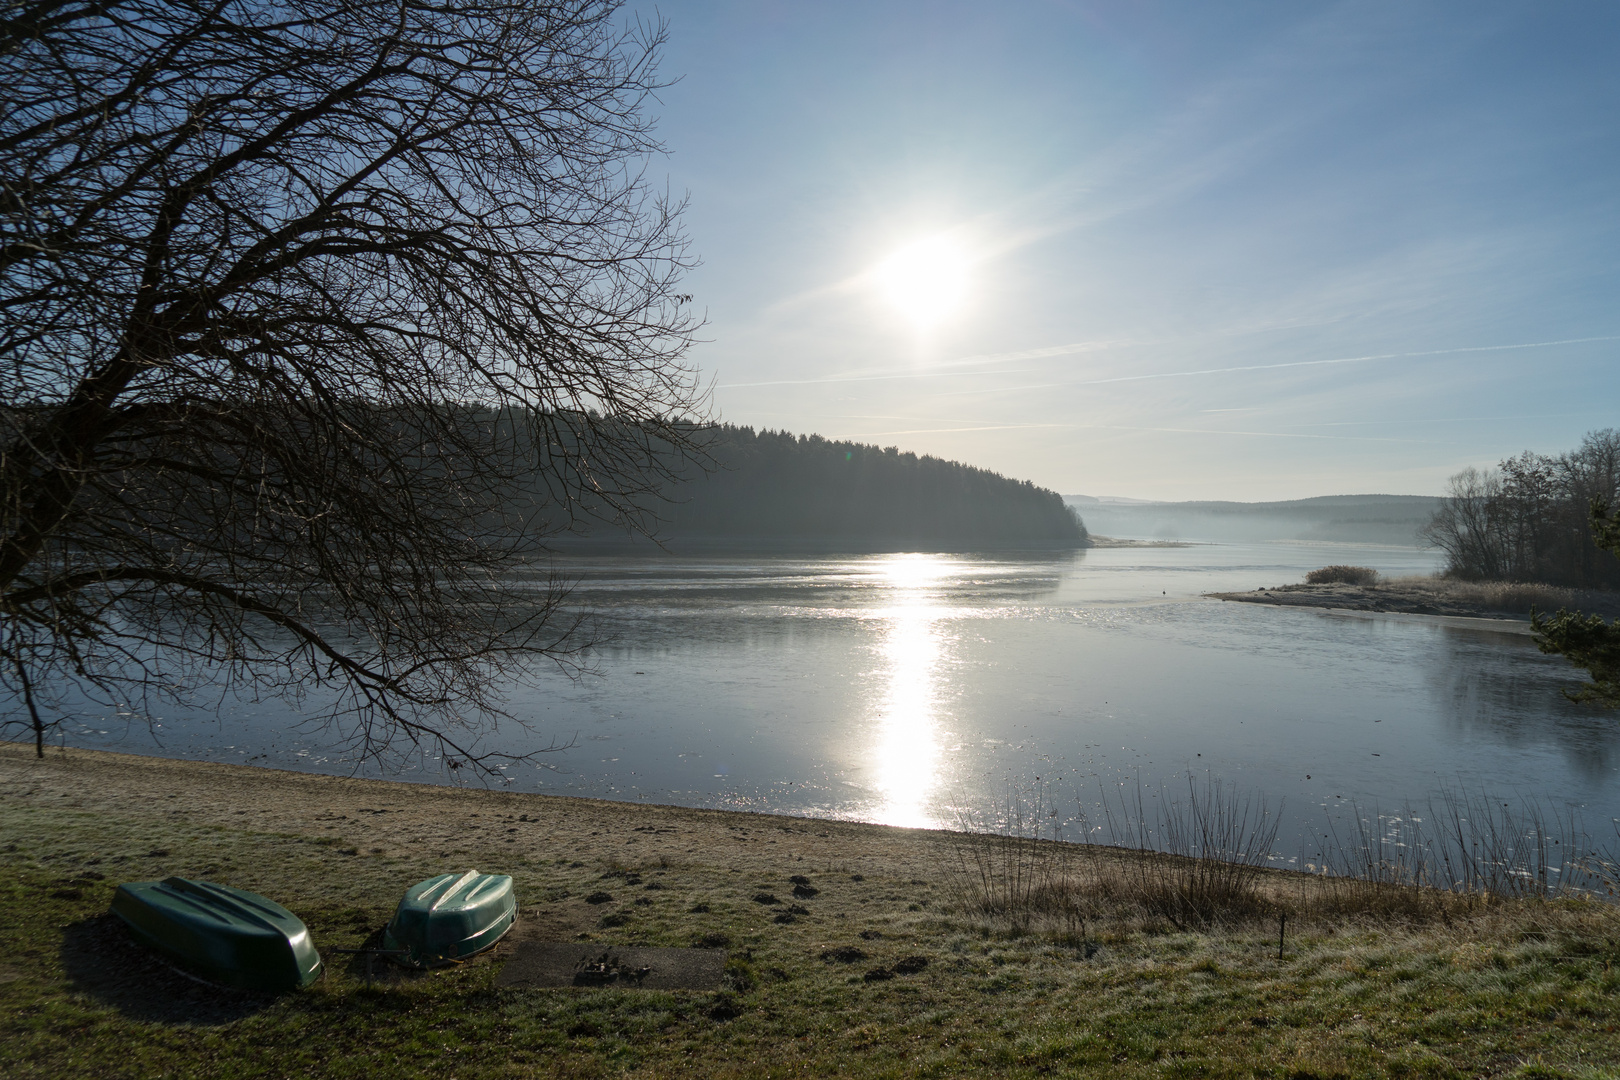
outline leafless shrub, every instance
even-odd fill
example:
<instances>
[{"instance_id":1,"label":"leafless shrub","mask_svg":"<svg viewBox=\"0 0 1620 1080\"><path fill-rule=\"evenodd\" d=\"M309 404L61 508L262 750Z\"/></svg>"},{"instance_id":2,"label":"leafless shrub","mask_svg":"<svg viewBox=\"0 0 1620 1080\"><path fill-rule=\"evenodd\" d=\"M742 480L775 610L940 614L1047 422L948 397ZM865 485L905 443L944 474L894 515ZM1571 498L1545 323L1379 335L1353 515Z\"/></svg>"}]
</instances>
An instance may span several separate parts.
<instances>
[{"instance_id":1,"label":"leafless shrub","mask_svg":"<svg viewBox=\"0 0 1620 1080\"><path fill-rule=\"evenodd\" d=\"M1138 857L1119 863L1111 874L1100 876L1095 887L1111 900L1127 902L1171 921L1178 928L1252 919L1275 910L1275 904L1258 886L1272 855L1280 822L1261 799L1241 795L1207 774L1201 781L1189 772L1184 794L1162 785L1150 798L1138 782L1132 799L1121 789L1116 803L1105 795L1101 803L1103 842L1136 850Z\"/></svg>"},{"instance_id":2,"label":"leafless shrub","mask_svg":"<svg viewBox=\"0 0 1620 1080\"><path fill-rule=\"evenodd\" d=\"M1620 829L1607 845L1590 835L1574 812L1534 798L1505 802L1454 790L1439 793L1423 812L1365 813L1352 806L1348 834L1330 825L1323 859L1292 873L1270 867L1279 823L1261 801L1240 797L1215 779L1188 777L1186 789L1119 789L1102 800L1099 820L1079 819L1082 843L1065 842L1050 793L1033 787L1013 791L997 807L991 826L963 814L961 832L953 841L964 908L972 914L1000 920L1018 934L1040 929L1059 941L1083 942L1107 920L1142 927L1159 920L1182 930L1270 921L1285 912L1291 920L1447 921L1477 916L1506 902L1613 898L1620 889Z\"/></svg>"},{"instance_id":3,"label":"leafless shrub","mask_svg":"<svg viewBox=\"0 0 1620 1080\"><path fill-rule=\"evenodd\" d=\"M1025 931L1036 916L1069 916L1074 910L1076 847L1063 842L1060 814L1047 787L1038 782L1031 785L1013 785L991 809L989 820L967 809L958 813L959 835L952 847L958 872L958 890L964 907L971 912L1005 919Z\"/></svg>"},{"instance_id":4,"label":"leafless shrub","mask_svg":"<svg viewBox=\"0 0 1620 1080\"><path fill-rule=\"evenodd\" d=\"M1345 565L1331 565L1306 573L1305 584L1326 584L1339 583L1359 586L1372 585L1378 582L1380 574L1373 568Z\"/></svg>"},{"instance_id":5,"label":"leafless shrub","mask_svg":"<svg viewBox=\"0 0 1620 1080\"><path fill-rule=\"evenodd\" d=\"M989 827L964 813L954 847L964 905L969 911L1005 919L1021 932L1043 918L1068 937L1085 934L1085 921L1110 912L1163 919L1181 929L1252 919L1275 911L1275 904L1258 884L1266 869L1279 824L1262 801L1239 796L1218 780L1188 775L1185 794L1164 786L1150 796L1139 784L1133 795L1104 796L1100 821L1093 827L1083 813L1078 820L1082 843L1065 843L1055 801L1044 787L1013 789L996 808L996 821Z\"/></svg>"}]
</instances>

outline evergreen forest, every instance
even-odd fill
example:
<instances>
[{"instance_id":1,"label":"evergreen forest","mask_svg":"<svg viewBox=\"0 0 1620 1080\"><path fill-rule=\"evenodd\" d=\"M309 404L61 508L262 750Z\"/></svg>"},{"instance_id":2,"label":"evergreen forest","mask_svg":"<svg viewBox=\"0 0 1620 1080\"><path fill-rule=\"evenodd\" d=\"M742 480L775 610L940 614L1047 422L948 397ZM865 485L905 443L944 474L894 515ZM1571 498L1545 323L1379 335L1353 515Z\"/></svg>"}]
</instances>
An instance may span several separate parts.
<instances>
[{"instance_id":1,"label":"evergreen forest","mask_svg":"<svg viewBox=\"0 0 1620 1080\"><path fill-rule=\"evenodd\" d=\"M663 487L664 502L654 508L659 524L655 534L677 549L690 544L861 551L904 550L1052 550L1088 546L1087 532L1080 518L1056 492L959 463L871 445L721 424L707 432L708 470L690 467L681 481ZM598 527L591 540L599 543L610 536Z\"/></svg>"}]
</instances>

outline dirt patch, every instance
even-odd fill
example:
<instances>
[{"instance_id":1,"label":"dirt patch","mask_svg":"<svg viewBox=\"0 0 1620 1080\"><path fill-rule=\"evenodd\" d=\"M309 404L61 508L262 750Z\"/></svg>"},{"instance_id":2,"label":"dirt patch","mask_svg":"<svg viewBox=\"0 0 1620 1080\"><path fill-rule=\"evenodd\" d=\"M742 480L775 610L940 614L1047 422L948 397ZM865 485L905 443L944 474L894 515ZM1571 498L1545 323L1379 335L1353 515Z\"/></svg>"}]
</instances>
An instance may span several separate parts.
<instances>
[{"instance_id":1,"label":"dirt patch","mask_svg":"<svg viewBox=\"0 0 1620 1080\"><path fill-rule=\"evenodd\" d=\"M551 988L608 986L624 989L670 990L717 990L721 986L727 955L721 950L635 947L608 947L592 944L524 942L517 946L496 979L497 987Z\"/></svg>"}]
</instances>

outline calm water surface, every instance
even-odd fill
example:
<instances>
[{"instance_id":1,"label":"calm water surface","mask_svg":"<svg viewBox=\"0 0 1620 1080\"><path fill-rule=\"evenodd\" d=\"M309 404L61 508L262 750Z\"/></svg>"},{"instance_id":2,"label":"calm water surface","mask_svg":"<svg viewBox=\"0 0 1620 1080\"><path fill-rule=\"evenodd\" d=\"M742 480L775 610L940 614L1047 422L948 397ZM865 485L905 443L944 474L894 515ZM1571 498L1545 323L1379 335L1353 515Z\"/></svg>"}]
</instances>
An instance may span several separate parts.
<instances>
[{"instance_id":1,"label":"calm water surface","mask_svg":"<svg viewBox=\"0 0 1620 1080\"><path fill-rule=\"evenodd\" d=\"M597 674L573 682L557 674L509 689L512 711L536 732L504 731L492 743L521 752L559 736L574 747L507 771L513 786L527 790L921 825L952 824L963 809L986 810L1012 786L1040 781L1060 796L1065 818L1112 793L1195 773L1261 796L1286 822L1281 844L1302 856L1343 807L1398 809L1447 788L1573 804L1598 832L1620 815L1620 721L1559 695L1581 681L1562 659L1540 655L1528 636L1411 618L1332 614L1209 601L1200 594L1298 581L1306 570L1338 561L1374 566L1387 574L1430 573L1437 556L1417 550L1300 543L1088 550L1051 559L895 554L836 558L577 558L567 564L580 580L576 601L597 611L613 642L595 655ZM330 733L299 731L284 705L236 703L219 713L210 708L158 718L154 729L133 718L85 714L74 745L347 773L357 768ZM360 772L442 783L448 775L436 761L408 761Z\"/></svg>"}]
</instances>

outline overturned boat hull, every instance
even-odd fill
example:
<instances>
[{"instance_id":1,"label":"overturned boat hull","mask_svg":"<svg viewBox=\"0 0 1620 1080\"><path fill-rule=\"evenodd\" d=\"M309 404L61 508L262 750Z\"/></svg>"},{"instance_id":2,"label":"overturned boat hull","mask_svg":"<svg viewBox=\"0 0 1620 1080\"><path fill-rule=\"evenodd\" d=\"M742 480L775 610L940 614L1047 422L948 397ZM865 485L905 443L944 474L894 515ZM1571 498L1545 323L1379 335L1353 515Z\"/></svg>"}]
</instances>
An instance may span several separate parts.
<instances>
[{"instance_id":1,"label":"overturned boat hull","mask_svg":"<svg viewBox=\"0 0 1620 1080\"><path fill-rule=\"evenodd\" d=\"M135 939L202 978L226 986L266 992L288 991L312 984L321 974L321 960L304 923L287 909L258 894L213 883L172 877L158 881L124 883L117 888L110 910L127 925Z\"/></svg>"},{"instance_id":2,"label":"overturned boat hull","mask_svg":"<svg viewBox=\"0 0 1620 1080\"><path fill-rule=\"evenodd\" d=\"M513 927L518 912L511 877L470 871L442 875L420 882L407 891L385 933L385 947L410 966L427 967L459 960L491 947Z\"/></svg>"}]
</instances>

